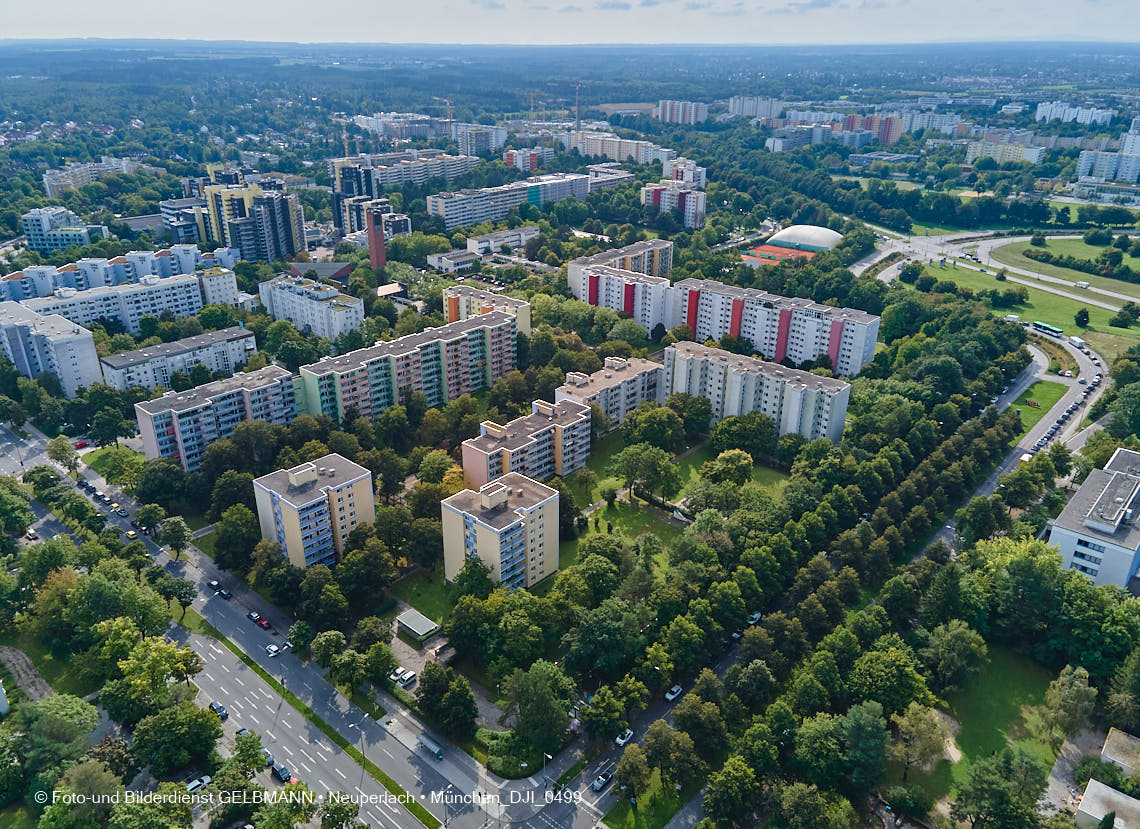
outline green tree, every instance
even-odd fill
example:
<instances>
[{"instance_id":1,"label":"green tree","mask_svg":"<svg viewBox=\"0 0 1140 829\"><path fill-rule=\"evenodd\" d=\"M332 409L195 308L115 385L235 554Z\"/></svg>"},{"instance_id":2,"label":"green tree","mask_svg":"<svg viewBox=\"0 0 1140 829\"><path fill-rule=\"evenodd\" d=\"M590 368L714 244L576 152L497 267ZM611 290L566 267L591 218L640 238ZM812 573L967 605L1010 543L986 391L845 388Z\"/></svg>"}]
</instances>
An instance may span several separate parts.
<instances>
[{"instance_id":1,"label":"green tree","mask_svg":"<svg viewBox=\"0 0 1140 829\"><path fill-rule=\"evenodd\" d=\"M887 740L887 730L881 707L877 702L869 701L852 707L844 717L843 722L847 771L846 776L852 795L862 796L871 791L885 779L885 771Z\"/></svg>"},{"instance_id":2,"label":"green tree","mask_svg":"<svg viewBox=\"0 0 1140 829\"><path fill-rule=\"evenodd\" d=\"M108 407L100 410L95 413L88 433L92 441L97 445L101 447L113 444L117 445L120 438L129 437L135 433L135 427L124 418L120 410Z\"/></svg>"},{"instance_id":3,"label":"green tree","mask_svg":"<svg viewBox=\"0 0 1140 829\"><path fill-rule=\"evenodd\" d=\"M227 508L215 528L214 558L217 566L231 570L247 570L251 563L251 552L261 537L260 525L257 518L245 504L237 503Z\"/></svg>"},{"instance_id":4,"label":"green tree","mask_svg":"<svg viewBox=\"0 0 1140 829\"><path fill-rule=\"evenodd\" d=\"M1090 316L1087 308L1081 308L1076 313L1074 317L1075 323L1079 328L1086 328L1089 324Z\"/></svg>"},{"instance_id":5,"label":"green tree","mask_svg":"<svg viewBox=\"0 0 1140 829\"><path fill-rule=\"evenodd\" d=\"M937 689L942 693L949 693L961 688L980 672L988 660L988 650L983 638L960 619L953 619L947 623L939 626L932 631L925 645L919 652L919 658L929 669Z\"/></svg>"},{"instance_id":6,"label":"green tree","mask_svg":"<svg viewBox=\"0 0 1140 829\"><path fill-rule=\"evenodd\" d=\"M625 747L622 755L618 762L615 772L615 777L618 783L632 798L637 799L648 789L651 781L652 773L642 748L636 743L629 743Z\"/></svg>"},{"instance_id":7,"label":"green tree","mask_svg":"<svg viewBox=\"0 0 1140 829\"><path fill-rule=\"evenodd\" d=\"M347 643L344 634L337 630L327 630L316 635L311 642L310 649L315 661L322 667L329 668L333 663L334 657L345 650Z\"/></svg>"},{"instance_id":8,"label":"green tree","mask_svg":"<svg viewBox=\"0 0 1140 829\"><path fill-rule=\"evenodd\" d=\"M135 752L141 762L150 766L156 774L165 775L192 762L205 759L211 752L222 733L221 722L213 712L199 708L191 702L186 701L160 711L141 720L135 730Z\"/></svg>"},{"instance_id":9,"label":"green tree","mask_svg":"<svg viewBox=\"0 0 1140 829\"><path fill-rule=\"evenodd\" d=\"M189 544L191 539L191 531L181 516L174 516L163 521L159 541L168 546L174 554L175 561L179 559L181 554Z\"/></svg>"},{"instance_id":10,"label":"green tree","mask_svg":"<svg viewBox=\"0 0 1140 829\"><path fill-rule=\"evenodd\" d=\"M942 756L948 731L942 719L934 709L922 705L917 702L911 702L904 712L892 715L891 720L897 735L889 750L891 758L902 764L904 771L902 780L906 781L911 768L915 766L922 767Z\"/></svg>"},{"instance_id":11,"label":"green tree","mask_svg":"<svg viewBox=\"0 0 1140 829\"><path fill-rule=\"evenodd\" d=\"M417 472L418 479L434 483L441 483L445 473L456 463L445 450L438 449L428 452L423 458Z\"/></svg>"},{"instance_id":12,"label":"green tree","mask_svg":"<svg viewBox=\"0 0 1140 829\"><path fill-rule=\"evenodd\" d=\"M78 455L68 436L60 435L50 440L47 446L46 453L50 459L58 463L74 475L78 466Z\"/></svg>"},{"instance_id":13,"label":"green tree","mask_svg":"<svg viewBox=\"0 0 1140 829\"><path fill-rule=\"evenodd\" d=\"M731 755L720 770L710 775L706 786L703 804L707 813L716 820L734 823L756 810L762 792L761 785L751 767L738 755Z\"/></svg>"},{"instance_id":14,"label":"green tree","mask_svg":"<svg viewBox=\"0 0 1140 829\"><path fill-rule=\"evenodd\" d=\"M957 789L957 795L951 807L951 817L957 820L967 820L974 826L998 829L1023 829L1037 825L1036 803L1046 784L1048 770L1037 760L1020 749L1015 750L1007 747L994 756L981 758L971 765L967 778Z\"/></svg>"},{"instance_id":15,"label":"green tree","mask_svg":"<svg viewBox=\"0 0 1140 829\"><path fill-rule=\"evenodd\" d=\"M539 659L527 670L516 669L503 685L503 692L507 703L506 714L515 717L515 733L521 736L531 747L544 752L553 752L568 724L568 712L574 692L573 684L554 663Z\"/></svg>"},{"instance_id":16,"label":"green tree","mask_svg":"<svg viewBox=\"0 0 1140 829\"><path fill-rule=\"evenodd\" d=\"M1066 738L1086 727L1093 711L1098 690L1089 684L1089 673L1085 668L1066 665L1055 680L1051 682L1047 690L1044 704L1038 709L1044 733L1056 750Z\"/></svg>"}]
</instances>

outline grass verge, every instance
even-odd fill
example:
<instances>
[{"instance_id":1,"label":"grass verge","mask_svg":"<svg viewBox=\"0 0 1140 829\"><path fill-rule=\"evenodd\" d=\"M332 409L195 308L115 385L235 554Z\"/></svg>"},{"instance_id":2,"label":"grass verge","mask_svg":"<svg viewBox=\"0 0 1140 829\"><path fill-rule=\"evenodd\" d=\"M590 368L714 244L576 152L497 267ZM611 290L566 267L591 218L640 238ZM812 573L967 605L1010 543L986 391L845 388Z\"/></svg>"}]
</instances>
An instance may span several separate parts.
<instances>
[{"instance_id":1,"label":"grass verge","mask_svg":"<svg viewBox=\"0 0 1140 829\"><path fill-rule=\"evenodd\" d=\"M697 794L704 781L693 782L679 791L673 790L663 790L658 771L654 770L649 787L635 805L627 798L623 797L604 815L603 822L612 829L663 829L684 804Z\"/></svg>"},{"instance_id":2,"label":"grass verge","mask_svg":"<svg viewBox=\"0 0 1140 829\"><path fill-rule=\"evenodd\" d=\"M639 499L638 506L633 506L626 502L618 502L612 507L604 507L590 516L588 530L576 539L560 542L559 567L563 569L578 563L578 549L581 539L594 534L608 534L608 525L612 525L614 534L629 540L645 532L652 532L668 546L681 532L681 528L659 519ZM595 530L594 521L595 516L599 519L599 527Z\"/></svg>"},{"instance_id":3,"label":"grass verge","mask_svg":"<svg viewBox=\"0 0 1140 829\"><path fill-rule=\"evenodd\" d=\"M1033 426L1037 424L1065 393L1068 387L1061 383L1041 380L1034 383L1021 394L1016 400L1011 403L1011 407L1020 408L1022 430L1018 436L1017 440L1024 436ZM1029 406L1027 401L1033 401L1041 405L1035 407Z\"/></svg>"},{"instance_id":4,"label":"grass verge","mask_svg":"<svg viewBox=\"0 0 1140 829\"><path fill-rule=\"evenodd\" d=\"M699 480L699 471L704 462L716 459L717 454L710 443L695 450L675 463L682 482L682 489L674 501L685 496L690 486ZM752 470L752 480L756 482L770 495L774 497L782 490L789 480L789 476L783 472L756 463Z\"/></svg>"},{"instance_id":5,"label":"grass verge","mask_svg":"<svg viewBox=\"0 0 1140 829\"><path fill-rule=\"evenodd\" d=\"M192 539L190 542L213 561L215 554L215 544L217 536L216 531L211 532L197 538Z\"/></svg>"},{"instance_id":6,"label":"grass verge","mask_svg":"<svg viewBox=\"0 0 1140 829\"><path fill-rule=\"evenodd\" d=\"M404 802L403 798L412 796L313 711L302 701L278 682L199 614L192 609L187 611L185 628L214 638L226 647L244 664L252 670L268 684L286 701L327 737L347 753L390 793L399 797L407 809L423 824L431 829L438 829L442 823L425 808L416 801Z\"/></svg>"}]
</instances>

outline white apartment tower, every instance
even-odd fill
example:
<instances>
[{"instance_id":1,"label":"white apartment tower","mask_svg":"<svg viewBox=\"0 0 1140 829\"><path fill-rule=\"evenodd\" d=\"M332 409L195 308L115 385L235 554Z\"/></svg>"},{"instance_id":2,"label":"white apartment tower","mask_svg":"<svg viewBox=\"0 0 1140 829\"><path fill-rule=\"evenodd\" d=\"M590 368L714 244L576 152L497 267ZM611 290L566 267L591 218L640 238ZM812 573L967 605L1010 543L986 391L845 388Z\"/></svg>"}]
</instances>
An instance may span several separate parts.
<instances>
[{"instance_id":1,"label":"white apartment tower","mask_svg":"<svg viewBox=\"0 0 1140 829\"><path fill-rule=\"evenodd\" d=\"M15 367L20 374L33 378L44 372L55 373L66 396L74 397L79 389L102 381L98 358L90 331L58 314L39 314L15 302L0 302L0 351Z\"/></svg>"},{"instance_id":2,"label":"white apartment tower","mask_svg":"<svg viewBox=\"0 0 1140 829\"><path fill-rule=\"evenodd\" d=\"M312 333L326 339L333 340L342 334L358 329L364 322L364 308L362 300L342 293L335 287L301 277L282 274L273 279L259 284L259 292L261 303L275 320L288 320L300 331Z\"/></svg>"}]
</instances>

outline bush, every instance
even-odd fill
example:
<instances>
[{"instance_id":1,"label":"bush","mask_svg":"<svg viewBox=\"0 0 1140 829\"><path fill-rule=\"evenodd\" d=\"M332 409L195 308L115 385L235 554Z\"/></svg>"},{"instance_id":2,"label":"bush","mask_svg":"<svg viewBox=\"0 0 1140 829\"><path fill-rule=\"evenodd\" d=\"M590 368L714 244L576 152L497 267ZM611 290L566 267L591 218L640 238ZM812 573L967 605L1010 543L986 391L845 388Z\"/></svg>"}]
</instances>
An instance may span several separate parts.
<instances>
[{"instance_id":1,"label":"bush","mask_svg":"<svg viewBox=\"0 0 1140 829\"><path fill-rule=\"evenodd\" d=\"M1080 788L1084 788L1090 778L1094 778L1100 782L1119 790L1132 797L1140 797L1140 783L1133 778L1126 775L1114 764L1101 761L1097 755L1088 755L1080 759L1074 768L1073 774L1074 780Z\"/></svg>"},{"instance_id":2,"label":"bush","mask_svg":"<svg viewBox=\"0 0 1140 829\"><path fill-rule=\"evenodd\" d=\"M1033 234L1030 241L1030 244L1036 247L1046 247L1047 245L1045 235L1039 231Z\"/></svg>"},{"instance_id":3,"label":"bush","mask_svg":"<svg viewBox=\"0 0 1140 829\"><path fill-rule=\"evenodd\" d=\"M1084 235L1083 239L1086 244L1098 246L1105 246L1111 244L1113 240L1112 232L1106 228L1096 228L1088 230Z\"/></svg>"},{"instance_id":4,"label":"bush","mask_svg":"<svg viewBox=\"0 0 1140 829\"><path fill-rule=\"evenodd\" d=\"M932 807L933 803L931 796L920 786L913 786L897 785L891 787L886 794L886 799L895 811L920 819L926 815Z\"/></svg>"}]
</instances>

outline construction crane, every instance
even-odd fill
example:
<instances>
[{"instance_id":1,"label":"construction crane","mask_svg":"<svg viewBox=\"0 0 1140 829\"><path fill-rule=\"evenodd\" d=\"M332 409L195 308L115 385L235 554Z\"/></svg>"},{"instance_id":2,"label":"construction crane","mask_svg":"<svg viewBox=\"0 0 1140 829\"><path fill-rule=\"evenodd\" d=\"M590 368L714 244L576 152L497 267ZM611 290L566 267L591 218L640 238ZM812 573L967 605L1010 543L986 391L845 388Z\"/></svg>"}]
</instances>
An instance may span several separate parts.
<instances>
[{"instance_id":1,"label":"construction crane","mask_svg":"<svg viewBox=\"0 0 1140 829\"><path fill-rule=\"evenodd\" d=\"M445 110L446 114L446 118L449 122L453 120L453 114L451 100L448 98L433 96L432 100L444 103L446 106Z\"/></svg>"}]
</instances>

